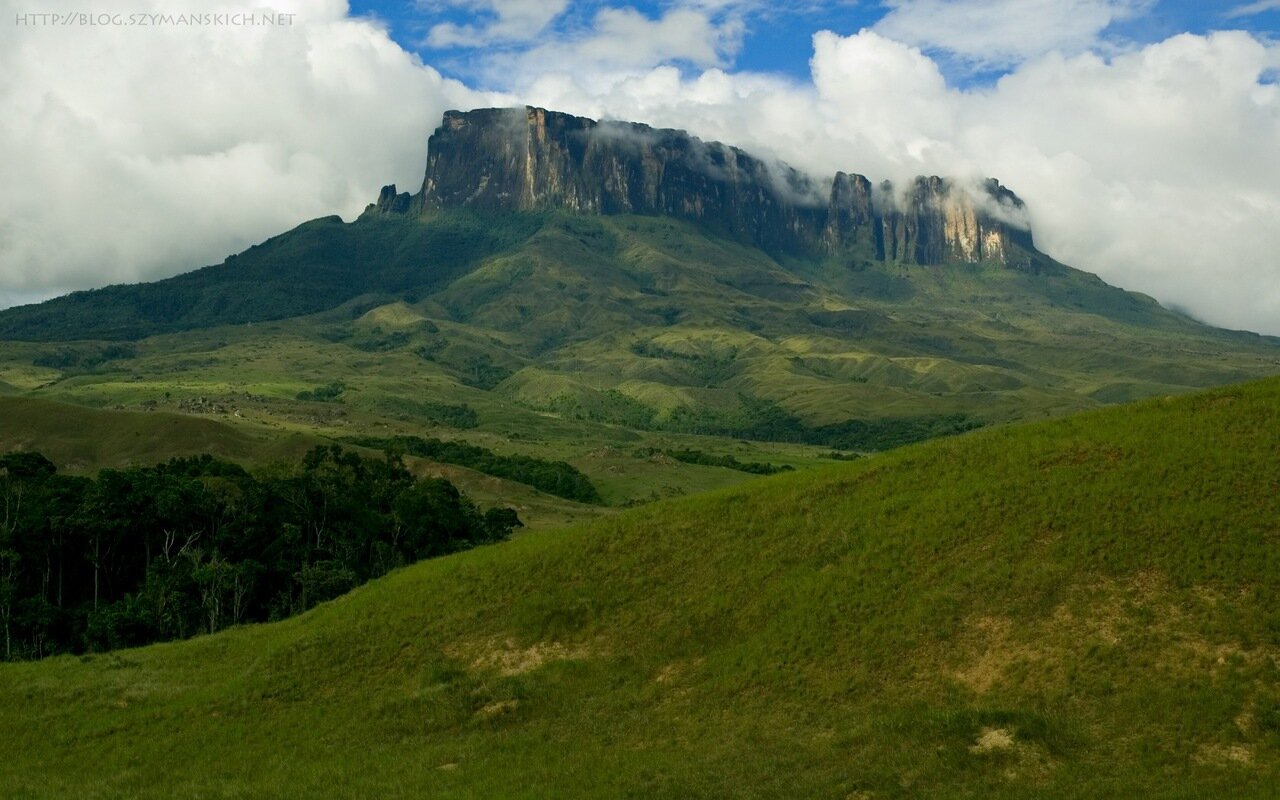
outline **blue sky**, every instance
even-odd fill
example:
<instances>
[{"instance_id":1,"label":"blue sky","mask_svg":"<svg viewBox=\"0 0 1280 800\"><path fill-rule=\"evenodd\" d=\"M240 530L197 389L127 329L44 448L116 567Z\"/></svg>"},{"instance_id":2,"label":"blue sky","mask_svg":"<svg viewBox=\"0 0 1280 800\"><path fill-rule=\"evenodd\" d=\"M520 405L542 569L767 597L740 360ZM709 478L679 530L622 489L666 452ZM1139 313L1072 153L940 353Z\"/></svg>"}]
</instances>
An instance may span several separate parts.
<instances>
[{"instance_id":1,"label":"blue sky","mask_svg":"<svg viewBox=\"0 0 1280 800\"><path fill-rule=\"evenodd\" d=\"M812 34L822 29L845 35L884 24L891 15L937 16L936 6L983 6L982 0L885 0L839 0L832 2L759 3L752 0L707 0L703 2L601 2L593 0L350 0L351 14L371 16L383 22L394 40L446 75L473 82L498 84L486 88L507 88L476 66L495 51L520 52L542 40L571 39L588 35L595 15L603 8L632 9L652 21L681 6L705 10L713 20L734 20L743 28L723 54L721 66L738 71L774 73L801 80L809 77ZM1275 38L1280 30L1280 0L1098 0L1079 4L1111 8L1115 18L1099 28L1090 45L1118 51L1161 41L1180 33L1203 34L1219 30L1243 29L1263 38ZM964 87L981 86L1007 73L1016 63L978 64L949 48L945 37L920 37L915 43L938 61L951 84ZM521 26L531 37L525 40L509 37L471 44L445 44L430 35L440 25L468 26L482 31L512 8L527 10L534 22ZM677 58L666 61L687 70L705 66ZM541 15L550 15L545 28L537 28ZM1066 8L1076 0L1049 1ZM1036 0L1013 0L1029 7L1037 4ZM1079 42L1066 45L1068 50L1079 48Z\"/></svg>"}]
</instances>

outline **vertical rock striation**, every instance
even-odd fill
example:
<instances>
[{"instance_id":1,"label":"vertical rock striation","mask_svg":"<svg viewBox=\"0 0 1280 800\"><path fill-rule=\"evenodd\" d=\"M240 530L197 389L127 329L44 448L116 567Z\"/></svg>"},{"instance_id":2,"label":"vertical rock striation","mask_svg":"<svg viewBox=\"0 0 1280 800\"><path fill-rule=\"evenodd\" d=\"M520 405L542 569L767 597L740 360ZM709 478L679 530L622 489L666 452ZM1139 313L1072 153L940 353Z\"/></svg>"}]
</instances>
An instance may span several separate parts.
<instances>
[{"instance_id":1,"label":"vertical rock striation","mask_svg":"<svg viewBox=\"0 0 1280 800\"><path fill-rule=\"evenodd\" d=\"M426 173L420 193L411 196L386 186L368 213L420 214L451 207L501 212L560 209L589 214L661 214L694 221L772 252L835 255L855 254L905 264L933 265L956 261L1009 264L1013 244L1032 251L1030 232L1017 222L1025 216L1021 200L993 180L969 189L939 177L919 177L901 194L888 182L875 189L865 176L839 172L827 183L820 183L783 164L770 164L733 147L702 141L682 131L652 128L643 124L594 120L533 108L449 111L429 140Z\"/></svg>"}]
</instances>

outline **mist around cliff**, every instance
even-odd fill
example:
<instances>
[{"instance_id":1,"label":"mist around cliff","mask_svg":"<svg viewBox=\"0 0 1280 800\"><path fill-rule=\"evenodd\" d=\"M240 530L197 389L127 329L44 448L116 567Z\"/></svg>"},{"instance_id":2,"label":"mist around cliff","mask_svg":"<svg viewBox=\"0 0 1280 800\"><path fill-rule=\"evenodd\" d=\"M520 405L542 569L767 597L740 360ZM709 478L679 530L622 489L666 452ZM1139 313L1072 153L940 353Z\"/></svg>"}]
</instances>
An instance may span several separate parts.
<instances>
[{"instance_id":1,"label":"mist around cliff","mask_svg":"<svg viewBox=\"0 0 1280 800\"><path fill-rule=\"evenodd\" d=\"M542 76L524 88L521 99L582 114L629 115L657 125L685 127L703 138L728 140L753 152L767 152L815 176L846 170L904 187L918 175L947 175L970 184L995 176L1026 202L1025 210L991 208L1032 226L1038 246L1061 261L1098 274L1109 281L1193 310L1212 324L1280 333L1280 160L1274 156L1280 130L1279 47L1241 31L1176 36L1158 43L1108 55L1050 53L1027 61L991 86L961 89L949 85L936 61L918 49L869 30L849 36L816 34L809 82L711 69L693 75L666 67L619 79L603 91L580 85L564 74Z\"/></svg>"}]
</instances>

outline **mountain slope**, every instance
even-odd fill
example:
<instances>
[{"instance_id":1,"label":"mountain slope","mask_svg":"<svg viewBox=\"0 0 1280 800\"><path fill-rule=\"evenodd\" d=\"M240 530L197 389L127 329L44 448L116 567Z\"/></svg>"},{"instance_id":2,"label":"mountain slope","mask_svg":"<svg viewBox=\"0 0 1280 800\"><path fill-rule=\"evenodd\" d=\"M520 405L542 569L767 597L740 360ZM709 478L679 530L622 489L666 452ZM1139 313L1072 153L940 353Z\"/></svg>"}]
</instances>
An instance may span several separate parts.
<instances>
[{"instance_id":1,"label":"mountain slope","mask_svg":"<svg viewBox=\"0 0 1280 800\"><path fill-rule=\"evenodd\" d=\"M74 293L37 305L16 307L0 312L0 339L67 341L81 339L134 340L161 333L281 319L330 309L367 292L400 293L444 285L491 254L516 246L537 228L538 219L513 214L496 221L463 212L441 215L424 225L402 220L384 220L378 225L346 225L336 216L312 220L212 266L153 283L115 286Z\"/></svg>"},{"instance_id":2,"label":"mountain slope","mask_svg":"<svg viewBox=\"0 0 1280 800\"><path fill-rule=\"evenodd\" d=\"M1280 372L1280 348L1274 338L1210 328L1037 252L1017 198L1002 186L923 178L906 187L875 187L864 177L842 173L825 182L688 134L522 108L449 113L431 141L422 189L412 196L389 188L351 224L330 217L305 224L214 266L165 281L78 293L43 304L0 311L0 391L101 407L203 414L224 408L223 422L336 437L423 434L466 439L501 452L572 461L614 506L721 485L741 477L673 461L661 453L688 448L743 461L806 466L836 451L874 451L989 424L1051 416L1108 404L1264 377Z\"/></svg>"},{"instance_id":3,"label":"mountain slope","mask_svg":"<svg viewBox=\"0 0 1280 800\"><path fill-rule=\"evenodd\" d=\"M261 796L434 796L1269 797L1280 775L1280 489L1280 381L1273 381L927 443L848 466L775 477L716 494L653 505L590 526L542 534L405 569L295 620L135 651L0 667L0 736L10 743L0 782L20 796L161 796L222 793Z\"/></svg>"}]
</instances>

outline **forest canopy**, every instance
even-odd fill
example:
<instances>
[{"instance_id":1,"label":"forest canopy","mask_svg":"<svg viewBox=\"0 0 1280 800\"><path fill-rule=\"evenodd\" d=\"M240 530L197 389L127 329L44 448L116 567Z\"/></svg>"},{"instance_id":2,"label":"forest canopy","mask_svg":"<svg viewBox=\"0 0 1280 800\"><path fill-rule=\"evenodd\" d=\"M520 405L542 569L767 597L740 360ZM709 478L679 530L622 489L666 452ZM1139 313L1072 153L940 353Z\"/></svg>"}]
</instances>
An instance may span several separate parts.
<instances>
[{"instance_id":1,"label":"forest canopy","mask_svg":"<svg viewBox=\"0 0 1280 800\"><path fill-rule=\"evenodd\" d=\"M15 659L118 648L212 632L237 624L280 619L307 609L401 565L507 538L520 523L514 509L493 508L483 512L451 483L443 478L416 479L395 455L372 460L334 445L316 447L297 465L275 466L256 473L207 455L175 459L156 466L103 470L95 477L66 475L39 453L15 452L0 456L0 657Z\"/></svg>"}]
</instances>

